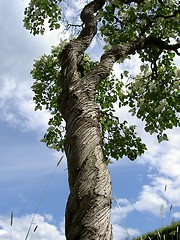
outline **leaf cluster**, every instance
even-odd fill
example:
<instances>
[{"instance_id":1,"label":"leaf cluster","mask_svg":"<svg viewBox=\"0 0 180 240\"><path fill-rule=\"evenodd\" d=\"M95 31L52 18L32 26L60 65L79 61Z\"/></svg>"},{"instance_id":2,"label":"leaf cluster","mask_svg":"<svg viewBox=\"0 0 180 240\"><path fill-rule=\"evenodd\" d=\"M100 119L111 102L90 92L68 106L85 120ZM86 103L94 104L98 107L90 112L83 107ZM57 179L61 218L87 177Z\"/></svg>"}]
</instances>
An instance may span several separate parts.
<instances>
[{"instance_id":1,"label":"leaf cluster","mask_svg":"<svg viewBox=\"0 0 180 240\"><path fill-rule=\"evenodd\" d=\"M44 108L50 112L52 116L49 120L48 124L49 126L41 142L44 142L49 148L53 148L59 151L64 151L65 124L62 116L59 110L58 105L58 99L60 99L62 90L59 83L59 73L61 69L61 55L64 48L69 42L66 40L61 40L60 44L56 47L52 47L50 56L45 54L38 60L35 60L31 74L34 80L32 88L34 95L33 99L36 105L34 110L42 110L44 106ZM87 73L91 70L94 69L98 62L93 62L86 53L83 58L81 63L82 67L79 71L83 75Z\"/></svg>"},{"instance_id":2,"label":"leaf cluster","mask_svg":"<svg viewBox=\"0 0 180 240\"><path fill-rule=\"evenodd\" d=\"M151 134L156 133L159 142L169 139L164 131L167 129L171 129L180 125L179 113L180 111L180 93L179 89L180 83L180 79L178 75L178 71L176 67L173 62L174 54L173 52L164 51L160 58L156 61L156 69L145 62L141 67L141 74L138 74L131 82L127 84L127 98L126 103L130 106L132 114L146 122L145 130Z\"/></svg>"},{"instance_id":3,"label":"leaf cluster","mask_svg":"<svg viewBox=\"0 0 180 240\"><path fill-rule=\"evenodd\" d=\"M117 160L123 156L127 156L131 160L136 159L139 155L143 154L146 149L145 143L142 143L141 138L137 136L135 130L136 126L133 125L129 126L127 121L120 122L119 117L116 116L115 108L119 106L120 108L124 103L126 97L123 90L124 84L120 79L117 79L112 73L108 78L103 80L98 87L96 93L96 100L99 104L101 110L100 111L101 120L103 136L103 148L105 157L106 157L107 162L109 157L112 157Z\"/></svg>"},{"instance_id":4,"label":"leaf cluster","mask_svg":"<svg viewBox=\"0 0 180 240\"><path fill-rule=\"evenodd\" d=\"M31 72L32 76L35 80L32 89L34 91L34 95L33 99L36 105L34 110L42 110L43 107L51 113L52 117L50 118L48 123L49 127L41 142L45 142L49 148L53 148L58 151L60 150L64 150L63 144L64 146L64 131L63 120L62 116L59 111L58 106L58 99L61 94L61 89L58 83L58 73L61 67L58 59L59 51L60 53L65 42L61 42L63 43L57 47L53 47L50 55L43 55L40 60L36 60L33 66L33 70Z\"/></svg>"},{"instance_id":5,"label":"leaf cluster","mask_svg":"<svg viewBox=\"0 0 180 240\"><path fill-rule=\"evenodd\" d=\"M151 36L162 39L167 42L170 42L170 39L179 40L179 5L178 1L164 1L164 4L159 3L162 1L153 0L151 1L141 1L141 3L137 3L133 1L125 4L124 1L109 0L105 8L101 11L99 15L99 19L102 25L100 30L102 35L107 43L111 45L115 45L121 43L126 43L133 40L136 40L141 37L146 37Z\"/></svg>"},{"instance_id":6,"label":"leaf cluster","mask_svg":"<svg viewBox=\"0 0 180 240\"><path fill-rule=\"evenodd\" d=\"M31 0L29 4L25 9L24 14L25 16L23 22L24 20L24 26L27 30L31 30L29 32L34 34L32 35L43 34L45 30L45 21L47 18L49 29L51 30L60 28L59 20L61 19L61 10L58 4L62 0Z\"/></svg>"}]
</instances>

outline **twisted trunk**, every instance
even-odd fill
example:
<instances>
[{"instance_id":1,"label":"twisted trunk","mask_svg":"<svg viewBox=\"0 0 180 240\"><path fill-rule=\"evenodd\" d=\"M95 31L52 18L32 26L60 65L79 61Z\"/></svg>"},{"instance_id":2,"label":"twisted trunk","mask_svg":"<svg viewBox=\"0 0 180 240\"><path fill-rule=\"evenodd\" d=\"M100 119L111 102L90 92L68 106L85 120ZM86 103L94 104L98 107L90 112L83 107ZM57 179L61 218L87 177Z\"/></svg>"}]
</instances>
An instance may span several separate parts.
<instances>
[{"instance_id":1,"label":"twisted trunk","mask_svg":"<svg viewBox=\"0 0 180 240\"><path fill-rule=\"evenodd\" d=\"M99 109L94 99L95 81L88 82L87 79L80 78L77 69L78 65L79 49L75 41L73 44L69 44L64 51L63 58L64 64L61 71L60 83L62 87L62 96L59 107L66 122L66 129L65 150L67 158L70 193L67 204L65 218L65 230L67 240L85 240L96 239L109 240L113 239L112 234L112 229L110 221L111 197L111 185L109 173L105 162L101 146L102 140L101 126L99 116Z\"/></svg>"},{"instance_id":2,"label":"twisted trunk","mask_svg":"<svg viewBox=\"0 0 180 240\"><path fill-rule=\"evenodd\" d=\"M96 239L109 240L113 239L112 234L112 229L110 221L111 198L111 185L109 172L105 163L101 145L102 139L101 126L99 116L99 109L94 100L94 94L96 82L91 80L85 79L79 77L78 68L83 56L84 52L90 44L97 31L96 12L104 6L106 0L95 0L85 6L81 13L81 18L85 26L82 30L78 38L74 40L66 46L61 57L62 67L59 80L62 90L61 98L59 104L62 115L66 122L66 130L65 149L68 165L68 176L70 192L66 208L65 221L65 231L67 240L85 240Z\"/></svg>"},{"instance_id":3,"label":"twisted trunk","mask_svg":"<svg viewBox=\"0 0 180 240\"><path fill-rule=\"evenodd\" d=\"M59 99L59 107L62 115L66 122L66 130L65 149L68 165L68 173L70 192L66 208L65 221L65 230L67 240L113 240L110 218L111 200L111 185L109 172L106 165L102 149L102 138L101 125L99 117L99 109L94 99L95 87L100 81L108 76L114 63L120 58L133 53L140 47L142 47L142 41L127 43L125 46L120 44L113 47L102 56L100 62L96 68L81 78L78 69L85 51L90 44L97 31L97 23L96 14L105 4L106 0L94 0L85 6L81 13L81 18L85 26L78 37L70 42L63 50L60 60L62 64L59 82L62 90L61 99Z\"/></svg>"},{"instance_id":4,"label":"twisted trunk","mask_svg":"<svg viewBox=\"0 0 180 240\"><path fill-rule=\"evenodd\" d=\"M84 90L75 86L76 90L73 91L69 91L68 96L66 94L66 100L64 105L63 103L63 109L66 109L64 113L66 117L66 131L67 131L65 144L65 148L68 164L68 169L70 193L67 204L65 218L66 218L65 231L67 240L84 240L97 239L108 240L112 239L112 230L110 222L111 194L111 186L109 173L106 165L104 159L101 146L101 130L99 122L98 109L93 101Z\"/></svg>"}]
</instances>

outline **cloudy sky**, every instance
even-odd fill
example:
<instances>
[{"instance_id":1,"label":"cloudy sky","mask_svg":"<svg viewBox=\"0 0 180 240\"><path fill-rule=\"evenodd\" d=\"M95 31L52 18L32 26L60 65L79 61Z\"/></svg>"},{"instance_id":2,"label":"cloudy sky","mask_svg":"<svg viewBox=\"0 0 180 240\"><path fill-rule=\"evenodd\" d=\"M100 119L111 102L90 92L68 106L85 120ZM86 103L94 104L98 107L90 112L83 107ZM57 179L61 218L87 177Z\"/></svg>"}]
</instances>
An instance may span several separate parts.
<instances>
[{"instance_id":1,"label":"cloudy sky","mask_svg":"<svg viewBox=\"0 0 180 240\"><path fill-rule=\"evenodd\" d=\"M55 32L48 32L43 36L33 37L23 27L22 21L24 8L27 4L27 0L0 0L0 30L1 34L0 43L1 48L0 55L0 167L0 239L7 239L20 240L25 239L29 227L32 221L32 227L28 239L46 240L55 239L64 240L64 212L68 191L66 163L65 158L57 168L56 164L62 155L46 148L44 144L39 141L46 129L49 115L46 111L34 112L33 94L30 87L33 81L29 73L32 67L33 59L38 59L42 54L50 52L50 47L58 42L61 35ZM140 134L148 146L148 150L144 155L133 162L125 158L116 162L109 167L111 174L113 189L113 198L112 218L115 240L123 240L128 235L132 237L170 223L173 219L180 220L180 151L179 147L180 139L179 128L169 131L169 141L158 144L155 137L148 135L142 131L143 124L136 120L131 120L138 124ZM131 64L127 62L126 67L135 68L134 64L138 65L138 60L134 60ZM118 112L124 118L129 117L124 109ZM10 223L10 218L12 211L14 216L12 227ZM115 66L116 75L120 69ZM180 67L180 59L176 62ZM37 231L32 232L37 225ZM172 205L172 211L169 210Z\"/></svg>"}]
</instances>

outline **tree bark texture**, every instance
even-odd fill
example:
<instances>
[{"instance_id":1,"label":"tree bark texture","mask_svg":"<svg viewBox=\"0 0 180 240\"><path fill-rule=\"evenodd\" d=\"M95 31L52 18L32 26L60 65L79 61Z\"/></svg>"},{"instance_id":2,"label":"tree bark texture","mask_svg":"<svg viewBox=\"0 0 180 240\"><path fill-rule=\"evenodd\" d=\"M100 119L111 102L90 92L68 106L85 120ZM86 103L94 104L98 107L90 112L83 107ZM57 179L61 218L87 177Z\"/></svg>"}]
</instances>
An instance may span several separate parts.
<instances>
[{"instance_id":1,"label":"tree bark texture","mask_svg":"<svg viewBox=\"0 0 180 240\"><path fill-rule=\"evenodd\" d=\"M98 109L93 101L88 99L88 96L80 90L75 90L66 100L66 123L66 132L67 130L65 145L65 149L67 157L70 193L67 204L65 218L66 216L66 236L67 240L80 240L101 239L108 240L112 239L112 230L110 222L111 194L111 186L109 173L106 165L104 159L101 146L101 130L99 122Z\"/></svg>"},{"instance_id":2,"label":"tree bark texture","mask_svg":"<svg viewBox=\"0 0 180 240\"><path fill-rule=\"evenodd\" d=\"M97 24L96 13L105 5L105 0L94 0L85 6L81 13L81 18L84 26L79 36L68 44L64 49L60 57L62 65L59 79L59 83L62 89L61 98L59 101L59 107L63 117L66 122L66 128L65 149L68 165L68 174L70 193L66 207L65 220L65 231L67 240L112 240L113 238L110 217L111 202L112 198L110 177L108 169L104 159L102 148L102 138L101 125L99 117L99 109L94 99L95 87L102 80L108 76L114 63L119 59L127 57L127 55L135 53L136 50L142 48L144 43L141 39L135 42L130 42L126 44L114 46L101 57L100 62L96 68L88 73L83 77L79 74L78 69L84 53L87 48L90 44L97 31Z\"/></svg>"},{"instance_id":3,"label":"tree bark texture","mask_svg":"<svg viewBox=\"0 0 180 240\"><path fill-rule=\"evenodd\" d=\"M66 222L65 227L67 240L77 240L100 239L109 240L113 239L112 234L112 229L110 221L111 195L111 186L110 177L104 158L101 146L102 140L101 126L99 116L99 109L94 99L95 82L87 83L87 81L79 77L77 70L78 64L78 45L74 44L69 44L64 52L64 64L61 72L60 83L63 89L62 96L60 103L60 108L63 116L66 122L66 132L65 149L67 158L70 193L66 209Z\"/></svg>"},{"instance_id":4,"label":"tree bark texture","mask_svg":"<svg viewBox=\"0 0 180 240\"><path fill-rule=\"evenodd\" d=\"M110 221L110 213L112 196L111 195L111 185L109 172L104 159L102 148L102 139L101 126L99 116L99 109L94 100L94 94L96 82L81 78L78 72L78 67L82 59L84 52L90 44L97 31L96 26L96 18L95 13L104 5L105 1L96 0L85 6L81 14L81 19L85 25L78 38L69 43L65 48L61 57L62 66L59 80L62 90L61 98L59 101L59 105L62 115L66 122L66 128L65 149L68 165L68 176L70 192L66 208L65 219L65 232L67 240L112 240L112 229Z\"/></svg>"},{"instance_id":5,"label":"tree bark texture","mask_svg":"<svg viewBox=\"0 0 180 240\"><path fill-rule=\"evenodd\" d=\"M62 68L60 79L60 83L62 86L62 97L60 103L60 108L63 116L66 122L66 130L65 149L67 158L70 193L67 204L65 218L66 219L65 228L66 236L67 240L86 240L95 239L112 240L112 229L110 221L111 198L111 186L110 177L104 158L101 146L102 140L101 126L99 116L99 109L94 100L95 82L88 82L87 79L80 78L77 70L78 66L78 46L76 43L71 44L64 50L63 59L64 64Z\"/></svg>"}]
</instances>

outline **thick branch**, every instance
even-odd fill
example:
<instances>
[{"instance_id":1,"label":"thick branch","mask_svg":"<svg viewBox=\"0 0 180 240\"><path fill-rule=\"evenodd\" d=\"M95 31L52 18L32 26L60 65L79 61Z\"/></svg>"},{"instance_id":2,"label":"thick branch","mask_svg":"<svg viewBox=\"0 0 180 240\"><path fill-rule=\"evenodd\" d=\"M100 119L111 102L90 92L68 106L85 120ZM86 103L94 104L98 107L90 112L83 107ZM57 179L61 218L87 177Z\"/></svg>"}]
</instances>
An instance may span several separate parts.
<instances>
[{"instance_id":1,"label":"thick branch","mask_svg":"<svg viewBox=\"0 0 180 240\"><path fill-rule=\"evenodd\" d=\"M107 77L112 69L114 63L119 60L121 59L125 59L129 54L133 54L138 50L143 48L143 42L140 38L140 40L131 43L123 44L119 44L114 46L109 50L101 56L101 59L99 65L93 70L88 74L84 76L82 80L83 80L90 84L92 81L96 84L95 85L97 84L103 79Z\"/></svg>"},{"instance_id":2,"label":"thick branch","mask_svg":"<svg viewBox=\"0 0 180 240\"><path fill-rule=\"evenodd\" d=\"M88 4L84 7L81 13L81 19L83 23L84 26L78 37L70 42L64 49L62 53L59 57L61 62L63 63L62 66L59 79L59 83L62 88L66 91L67 87L68 86L74 81L78 82L77 80L79 76L77 71L79 63L81 62L83 55L84 52L89 46L97 32L97 19L95 15L103 6L105 4L105 0L94 0Z\"/></svg>"},{"instance_id":3,"label":"thick branch","mask_svg":"<svg viewBox=\"0 0 180 240\"><path fill-rule=\"evenodd\" d=\"M84 27L81 32L77 39L76 38L75 43L78 43L80 49L79 50L81 49L82 52L84 52L90 44L93 38L97 32L97 18L95 14L96 13L103 7L106 1L104 0L94 0L85 6L81 13L81 19L84 25Z\"/></svg>"},{"instance_id":4,"label":"thick branch","mask_svg":"<svg viewBox=\"0 0 180 240\"><path fill-rule=\"evenodd\" d=\"M95 15L103 6L105 4L105 0L94 0L85 6L81 13L81 19L83 23L84 27L77 38L77 39L72 40L65 48L62 53L60 57L63 64L62 67L59 81L62 88L65 89L69 86L70 82L71 82L78 79L78 70L77 72L78 64L81 62L84 51L86 50L92 41L93 37L96 35L97 31L97 19Z\"/></svg>"},{"instance_id":5,"label":"thick branch","mask_svg":"<svg viewBox=\"0 0 180 240\"><path fill-rule=\"evenodd\" d=\"M148 47L149 46L155 46L160 49L163 50L170 50L175 51L177 55L180 55L180 52L179 54L178 50L180 47L180 43L174 44L168 44L162 40L158 38L152 37L154 36L149 36L145 41L144 48Z\"/></svg>"},{"instance_id":6,"label":"thick branch","mask_svg":"<svg viewBox=\"0 0 180 240\"><path fill-rule=\"evenodd\" d=\"M90 87L92 81L97 85L101 80L107 77L112 69L114 63L121 59L125 59L128 55L133 54L138 50L140 50L148 47L149 46L153 46L153 45L157 46L160 50L170 50L174 51L179 55L178 49L180 48L180 43L170 45L160 39L157 39L153 37L149 36L148 38L144 39L143 38L131 43L123 44L124 45L119 44L114 46L108 51L102 55L99 65L93 70L82 78Z\"/></svg>"}]
</instances>

